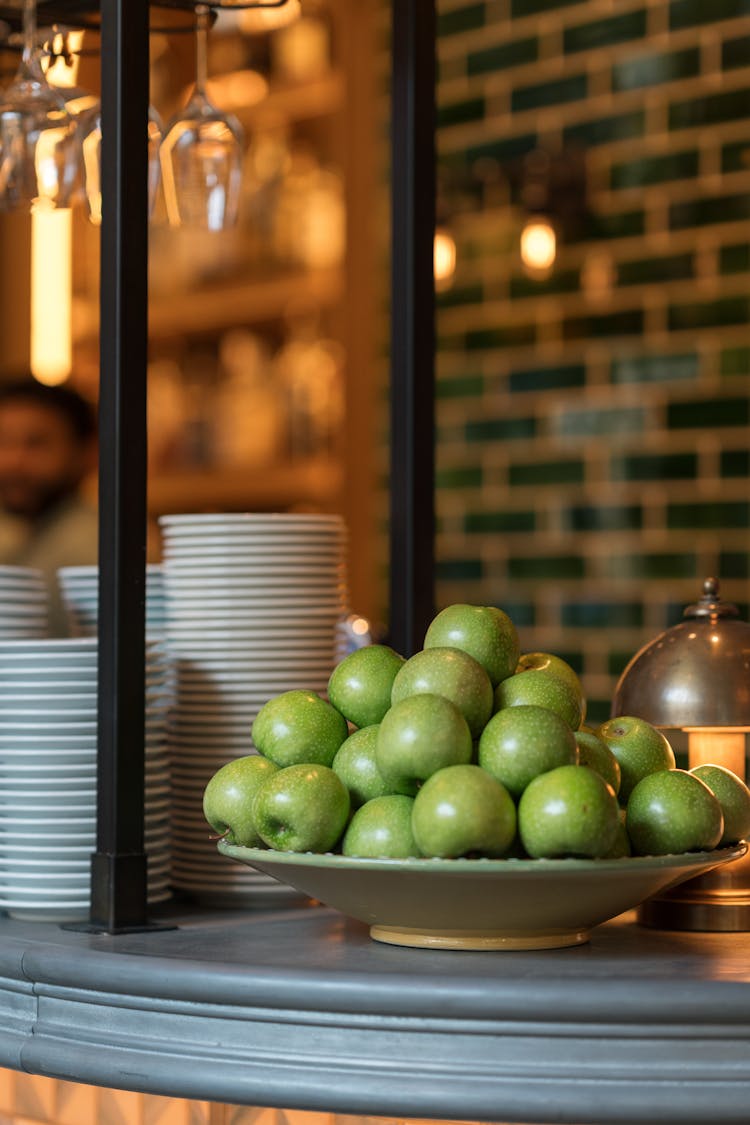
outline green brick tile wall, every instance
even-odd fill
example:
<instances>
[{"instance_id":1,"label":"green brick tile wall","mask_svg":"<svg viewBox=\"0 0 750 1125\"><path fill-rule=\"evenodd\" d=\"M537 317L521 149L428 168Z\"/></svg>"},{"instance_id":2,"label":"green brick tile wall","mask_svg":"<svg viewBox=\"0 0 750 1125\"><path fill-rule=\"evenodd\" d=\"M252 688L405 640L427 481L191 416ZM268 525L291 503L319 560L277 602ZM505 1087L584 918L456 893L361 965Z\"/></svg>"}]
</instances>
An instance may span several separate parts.
<instances>
[{"instance_id":1,"label":"green brick tile wall","mask_svg":"<svg viewBox=\"0 0 750 1125\"><path fill-rule=\"evenodd\" d=\"M750 0L439 0L439 165L459 257L453 285L438 296L437 604L463 600L502 605L517 622L525 649L554 650L569 659L584 677L592 721L606 717L615 681L635 651L664 627L676 623L708 573L719 574L725 594L746 612L750 595L750 60ZM537 147L574 152L585 173L585 187L562 201L557 260L547 275L529 275L520 259L524 161Z\"/></svg>"}]
</instances>

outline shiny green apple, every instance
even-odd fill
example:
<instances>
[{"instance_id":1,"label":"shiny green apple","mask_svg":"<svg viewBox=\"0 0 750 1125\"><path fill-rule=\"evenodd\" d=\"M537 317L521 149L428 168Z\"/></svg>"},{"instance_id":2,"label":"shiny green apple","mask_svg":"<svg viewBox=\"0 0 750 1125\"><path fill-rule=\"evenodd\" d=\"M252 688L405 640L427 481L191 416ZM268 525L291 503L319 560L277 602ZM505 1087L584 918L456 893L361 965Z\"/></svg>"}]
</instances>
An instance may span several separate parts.
<instances>
[{"instance_id":1,"label":"shiny green apple","mask_svg":"<svg viewBox=\"0 0 750 1125\"><path fill-rule=\"evenodd\" d=\"M351 808L356 809L375 798L389 794L393 791L385 782L377 767L375 754L379 724L375 724L354 731L342 744L336 754L331 767L349 789Z\"/></svg>"},{"instance_id":2,"label":"shiny green apple","mask_svg":"<svg viewBox=\"0 0 750 1125\"><path fill-rule=\"evenodd\" d=\"M278 767L271 761L259 755L249 755L229 762L220 768L211 779L205 789L203 799L203 810L205 818L214 830L225 838L228 843L250 847L262 845L252 815L252 803L257 790L266 779L277 771Z\"/></svg>"},{"instance_id":3,"label":"shiny green apple","mask_svg":"<svg viewBox=\"0 0 750 1125\"><path fill-rule=\"evenodd\" d=\"M724 821L724 831L719 842L720 846L732 844L747 838L750 834L750 790L742 779L724 766L712 764L704 764L692 768L689 772L697 777L706 784L721 805Z\"/></svg>"},{"instance_id":4,"label":"shiny green apple","mask_svg":"<svg viewBox=\"0 0 750 1125\"><path fill-rule=\"evenodd\" d=\"M564 765L537 777L528 785L519 802L518 811L519 834L524 847L532 858L581 857L598 858L607 856L614 845L618 830L619 811L616 797L612 788L596 771L581 765Z\"/></svg>"},{"instance_id":5,"label":"shiny green apple","mask_svg":"<svg viewBox=\"0 0 750 1125\"><path fill-rule=\"evenodd\" d=\"M459 649L443 647L437 647L418 652L407 661L396 675L392 690L392 704L396 704L409 697L421 694L441 695L454 703L464 715L473 738L478 738L492 712L493 698L492 684L486 671L473 657Z\"/></svg>"},{"instance_id":6,"label":"shiny green apple","mask_svg":"<svg viewBox=\"0 0 750 1125\"><path fill-rule=\"evenodd\" d=\"M479 767L470 764L450 766L435 773L422 786L416 796L412 813L412 828L417 845L424 856L453 858L475 853L491 857L505 856L513 844L516 828L516 808L506 788Z\"/></svg>"},{"instance_id":7,"label":"shiny green apple","mask_svg":"<svg viewBox=\"0 0 750 1125\"><path fill-rule=\"evenodd\" d=\"M621 782L621 770L618 760L606 744L593 730L578 730L574 734L578 746L579 764L588 766L600 774L612 787L617 795L619 793Z\"/></svg>"},{"instance_id":8,"label":"shiny green apple","mask_svg":"<svg viewBox=\"0 0 750 1125\"><path fill-rule=\"evenodd\" d=\"M278 770L270 775L256 791L252 804L252 817L257 831L264 843L277 851L327 853L337 844L346 826L350 809L349 795L346 786L332 769L316 763L294 765Z\"/></svg>"},{"instance_id":9,"label":"shiny green apple","mask_svg":"<svg viewBox=\"0 0 750 1125\"><path fill-rule=\"evenodd\" d=\"M508 707L523 705L531 705L545 708L558 714L573 731L578 729L584 716L583 703L582 698L572 685L551 671L541 669L518 672L500 683L494 691L494 708L496 712Z\"/></svg>"},{"instance_id":10,"label":"shiny green apple","mask_svg":"<svg viewBox=\"0 0 750 1125\"><path fill-rule=\"evenodd\" d=\"M552 711L539 707L527 705L506 708L496 713L485 726L479 741L478 764L505 786L514 798L518 799L533 778L558 766L577 763L578 757L575 737L567 723Z\"/></svg>"},{"instance_id":11,"label":"shiny green apple","mask_svg":"<svg viewBox=\"0 0 750 1125\"><path fill-rule=\"evenodd\" d=\"M345 833L342 843L342 854L350 856L399 859L420 856L420 852L414 839L411 825L413 798L399 794L378 797L369 801L355 812Z\"/></svg>"},{"instance_id":12,"label":"shiny green apple","mask_svg":"<svg viewBox=\"0 0 750 1125\"><path fill-rule=\"evenodd\" d=\"M634 855L662 855L715 849L722 838L724 827L721 805L709 788L699 777L684 770L671 769L656 771L645 776L634 787L628 800L626 825Z\"/></svg>"},{"instance_id":13,"label":"shiny green apple","mask_svg":"<svg viewBox=\"0 0 750 1125\"><path fill-rule=\"evenodd\" d=\"M499 608L464 604L454 604L443 609L433 620L428 628L424 642L424 650L439 647L455 648L466 652L483 666L489 677L493 687L514 672L520 651L517 631L511 619Z\"/></svg>"},{"instance_id":14,"label":"shiny green apple","mask_svg":"<svg viewBox=\"0 0 750 1125\"><path fill-rule=\"evenodd\" d=\"M414 796L421 783L439 770L448 766L470 763L473 755L472 737L466 720L457 706L445 697L431 694L418 694L404 698L389 710L378 728L375 752L375 759L378 771L391 791Z\"/></svg>"},{"instance_id":15,"label":"shiny green apple","mask_svg":"<svg viewBox=\"0 0 750 1125\"><path fill-rule=\"evenodd\" d=\"M349 734L346 720L333 706L312 691L292 690L273 697L260 710L253 723L251 732L254 745L260 753L281 767L313 763L330 766L339 748Z\"/></svg>"},{"instance_id":16,"label":"shiny green apple","mask_svg":"<svg viewBox=\"0 0 750 1125\"><path fill-rule=\"evenodd\" d=\"M621 772L619 798L622 804L626 804L635 785L644 777L655 772L674 769L676 764L673 750L665 735L642 718L634 716L620 716L607 721L598 728L597 733L618 760Z\"/></svg>"},{"instance_id":17,"label":"shiny green apple","mask_svg":"<svg viewBox=\"0 0 750 1125\"><path fill-rule=\"evenodd\" d=\"M355 727L366 727L379 723L390 706L392 685L398 671L405 662L404 658L387 645L370 645L352 652L339 663L331 674L328 684L328 697L332 705Z\"/></svg>"}]
</instances>

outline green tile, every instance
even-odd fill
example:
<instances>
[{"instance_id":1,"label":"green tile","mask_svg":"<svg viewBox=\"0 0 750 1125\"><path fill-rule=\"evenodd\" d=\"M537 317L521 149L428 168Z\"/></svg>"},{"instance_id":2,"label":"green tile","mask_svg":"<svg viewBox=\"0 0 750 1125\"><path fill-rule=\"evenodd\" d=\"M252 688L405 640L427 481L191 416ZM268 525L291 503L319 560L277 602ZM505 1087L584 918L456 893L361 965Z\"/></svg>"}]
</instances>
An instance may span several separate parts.
<instances>
[{"instance_id":1,"label":"green tile","mask_svg":"<svg viewBox=\"0 0 750 1125\"><path fill-rule=\"evenodd\" d=\"M513 42L501 44L481 50L468 53L466 63L468 76L472 76L495 72L536 61L538 57L538 41L536 37L530 37Z\"/></svg>"},{"instance_id":2,"label":"green tile","mask_svg":"<svg viewBox=\"0 0 750 1125\"><path fill-rule=\"evenodd\" d=\"M481 283L476 283L471 285L455 286L436 294L436 303L439 308L450 308L482 303L484 298L484 289Z\"/></svg>"},{"instance_id":3,"label":"green tile","mask_svg":"<svg viewBox=\"0 0 750 1125\"><path fill-rule=\"evenodd\" d=\"M587 215L580 229L566 235L567 242L571 243L595 241L602 241L639 236L643 234L645 229L645 218L643 209L625 212L594 215Z\"/></svg>"},{"instance_id":4,"label":"green tile","mask_svg":"<svg viewBox=\"0 0 750 1125\"><path fill-rule=\"evenodd\" d=\"M561 610L561 622L564 627L577 628L605 629L635 627L641 627L643 623L643 606L638 602L619 602L576 601L563 604Z\"/></svg>"},{"instance_id":5,"label":"green tile","mask_svg":"<svg viewBox=\"0 0 750 1125\"><path fill-rule=\"evenodd\" d=\"M509 388L512 393L523 392L534 392L584 386L586 381L586 370L583 364L570 364L566 365L523 369L512 371L509 378Z\"/></svg>"},{"instance_id":6,"label":"green tile","mask_svg":"<svg viewBox=\"0 0 750 1125\"><path fill-rule=\"evenodd\" d=\"M460 102L439 106L437 113L437 127L441 128L459 125L481 120L485 114L485 99L480 97L468 99Z\"/></svg>"},{"instance_id":7,"label":"green tile","mask_svg":"<svg viewBox=\"0 0 750 1125\"><path fill-rule=\"evenodd\" d=\"M619 92L657 85L696 76L700 73L700 52L698 47L692 47L674 52L651 53L630 58L613 66L612 84L614 92Z\"/></svg>"},{"instance_id":8,"label":"green tile","mask_svg":"<svg viewBox=\"0 0 750 1125\"><path fill-rule=\"evenodd\" d=\"M750 14L750 0L702 0L672 0L669 7L669 22L672 30L712 23L725 19L729 19L744 15Z\"/></svg>"},{"instance_id":9,"label":"green tile","mask_svg":"<svg viewBox=\"0 0 750 1125\"><path fill-rule=\"evenodd\" d=\"M613 383L620 384L643 383L656 383L674 380L693 380L698 377L700 369L699 357L695 354L654 355L619 358L613 359L611 366L611 378Z\"/></svg>"},{"instance_id":10,"label":"green tile","mask_svg":"<svg viewBox=\"0 0 750 1125\"><path fill-rule=\"evenodd\" d=\"M643 513L640 505L610 506L575 505L562 514L566 528L571 531L600 531L635 530L641 528L643 523Z\"/></svg>"},{"instance_id":11,"label":"green tile","mask_svg":"<svg viewBox=\"0 0 750 1125\"><path fill-rule=\"evenodd\" d=\"M589 697L587 700L587 712L586 721L588 725L597 726L608 720L611 716L611 700L607 699L598 699Z\"/></svg>"},{"instance_id":12,"label":"green tile","mask_svg":"<svg viewBox=\"0 0 750 1125\"><path fill-rule=\"evenodd\" d=\"M562 555L558 556L547 555L527 557L509 557L508 562L508 577L518 580L538 580L542 579L557 580L584 578L586 573L586 565L583 557L576 555Z\"/></svg>"},{"instance_id":13,"label":"green tile","mask_svg":"<svg viewBox=\"0 0 750 1125\"><path fill-rule=\"evenodd\" d=\"M694 263L692 254L686 253L673 256L624 261L620 262L617 267L617 275L618 285L624 286L661 283L676 280L685 280L694 277Z\"/></svg>"},{"instance_id":14,"label":"green tile","mask_svg":"<svg viewBox=\"0 0 750 1125\"><path fill-rule=\"evenodd\" d=\"M477 487L482 486L483 475L482 468L478 466L443 468L437 470L435 476L436 487L443 489L459 489Z\"/></svg>"},{"instance_id":15,"label":"green tile","mask_svg":"<svg viewBox=\"0 0 750 1125\"><path fill-rule=\"evenodd\" d=\"M694 553L655 553L653 554L614 554L607 561L607 571L610 577L618 579L670 579L693 578L697 576L697 559Z\"/></svg>"},{"instance_id":16,"label":"green tile","mask_svg":"<svg viewBox=\"0 0 750 1125\"><path fill-rule=\"evenodd\" d=\"M509 483L513 486L573 483L582 483L586 474L584 464L581 460L558 460L556 461L510 464L509 469Z\"/></svg>"},{"instance_id":17,"label":"green tile","mask_svg":"<svg viewBox=\"0 0 750 1125\"><path fill-rule=\"evenodd\" d=\"M575 292L580 288L580 271L576 269L570 270L553 270L548 277L537 279L524 275L517 275L510 280L509 296L514 299L536 297L551 294Z\"/></svg>"},{"instance_id":18,"label":"green tile","mask_svg":"<svg viewBox=\"0 0 750 1125\"><path fill-rule=\"evenodd\" d=\"M490 512L468 512L464 518L464 529L466 533L478 534L483 533L506 533L535 531L536 517L534 511L492 511Z\"/></svg>"},{"instance_id":19,"label":"green tile","mask_svg":"<svg viewBox=\"0 0 750 1125\"><path fill-rule=\"evenodd\" d=\"M750 346L737 346L723 349L720 354L720 372L722 376L746 375L750 374Z\"/></svg>"},{"instance_id":20,"label":"green tile","mask_svg":"<svg viewBox=\"0 0 750 1125\"><path fill-rule=\"evenodd\" d=\"M741 171L747 171L750 166L750 141L742 141L728 143L722 146L722 172L726 174Z\"/></svg>"},{"instance_id":21,"label":"green tile","mask_svg":"<svg viewBox=\"0 0 750 1125\"><path fill-rule=\"evenodd\" d=\"M696 200L673 203L669 210L669 227L674 230L726 222L747 220L750 216L750 194L742 193L725 196L706 197Z\"/></svg>"},{"instance_id":22,"label":"green tile","mask_svg":"<svg viewBox=\"0 0 750 1125\"><path fill-rule=\"evenodd\" d=\"M671 131L694 127L703 127L747 118L750 93L750 89L741 89L721 92L670 104L668 114L668 126Z\"/></svg>"},{"instance_id":23,"label":"green tile","mask_svg":"<svg viewBox=\"0 0 750 1125\"><path fill-rule=\"evenodd\" d=\"M484 378L480 375L467 375L455 377L436 379L436 398L441 399L472 398L481 396L484 391Z\"/></svg>"},{"instance_id":24,"label":"green tile","mask_svg":"<svg viewBox=\"0 0 750 1125\"><path fill-rule=\"evenodd\" d=\"M450 581L477 580L482 578L484 573L482 561L478 559L460 559L447 559L437 560L435 565L436 579L440 581Z\"/></svg>"},{"instance_id":25,"label":"green tile","mask_svg":"<svg viewBox=\"0 0 750 1125\"><path fill-rule=\"evenodd\" d=\"M632 658L634 654L633 652L625 652L613 651L608 654L607 663L608 674L614 677L619 677Z\"/></svg>"},{"instance_id":26,"label":"green tile","mask_svg":"<svg viewBox=\"0 0 750 1125\"><path fill-rule=\"evenodd\" d=\"M538 144L537 134L533 132L494 140L471 146L466 151L466 161L470 168L478 161L487 159L497 161L500 165L519 159L536 149Z\"/></svg>"},{"instance_id":27,"label":"green tile","mask_svg":"<svg viewBox=\"0 0 750 1125\"><path fill-rule=\"evenodd\" d=\"M564 144L569 145L579 145L585 147L590 147L643 136L645 131L645 110L635 110L569 126L564 129Z\"/></svg>"},{"instance_id":28,"label":"green tile","mask_svg":"<svg viewBox=\"0 0 750 1125\"><path fill-rule=\"evenodd\" d=\"M611 187L615 190L632 188L697 177L699 170L699 154L696 149L682 152L653 157L646 157L614 164L611 169L610 177Z\"/></svg>"},{"instance_id":29,"label":"green tile","mask_svg":"<svg viewBox=\"0 0 750 1125\"><path fill-rule=\"evenodd\" d=\"M611 464L611 475L614 480L626 480L639 481L681 479L695 479L698 474L698 462L697 455L692 453L660 454L647 454L621 455L613 457Z\"/></svg>"},{"instance_id":30,"label":"green tile","mask_svg":"<svg viewBox=\"0 0 750 1125\"><path fill-rule=\"evenodd\" d=\"M517 627L521 628L534 626L536 622L536 610L533 602L523 601L515 601L503 600L503 603L494 603L508 615Z\"/></svg>"},{"instance_id":31,"label":"green tile","mask_svg":"<svg viewBox=\"0 0 750 1125\"><path fill-rule=\"evenodd\" d=\"M746 397L737 398L707 399L667 403L667 418L669 428L674 429L684 428L707 429L730 426L747 425L750 420L750 400Z\"/></svg>"},{"instance_id":32,"label":"green tile","mask_svg":"<svg viewBox=\"0 0 750 1125\"><path fill-rule=\"evenodd\" d=\"M746 528L750 525L750 503L743 501L717 501L708 503L672 503L667 506L667 528L672 529L713 529Z\"/></svg>"},{"instance_id":33,"label":"green tile","mask_svg":"<svg viewBox=\"0 0 750 1125\"><path fill-rule=\"evenodd\" d=\"M586 74L582 74L561 79L524 86L513 89L511 99L511 108L513 113L526 111L543 107L559 105L586 98L588 86Z\"/></svg>"},{"instance_id":34,"label":"green tile","mask_svg":"<svg viewBox=\"0 0 750 1125\"><path fill-rule=\"evenodd\" d=\"M577 4L586 2L586 0L512 0L511 9L511 14L513 18L519 18L530 15L565 8Z\"/></svg>"},{"instance_id":35,"label":"green tile","mask_svg":"<svg viewBox=\"0 0 750 1125\"><path fill-rule=\"evenodd\" d=\"M591 437L628 433L637 433L645 430L646 415L641 407L623 407L621 408L600 408L568 410L561 412L557 421L557 432L566 436Z\"/></svg>"},{"instance_id":36,"label":"green tile","mask_svg":"<svg viewBox=\"0 0 750 1125\"><path fill-rule=\"evenodd\" d=\"M465 7L442 13L438 16L437 29L439 37L446 37L483 27L485 23L485 3L476 3Z\"/></svg>"},{"instance_id":37,"label":"green tile","mask_svg":"<svg viewBox=\"0 0 750 1125\"><path fill-rule=\"evenodd\" d=\"M629 335L642 335L644 328L644 315L642 310L634 309L615 313L570 317L564 319L562 325L564 339L569 340L608 338Z\"/></svg>"},{"instance_id":38,"label":"green tile","mask_svg":"<svg viewBox=\"0 0 750 1125\"><path fill-rule=\"evenodd\" d=\"M724 41L722 45L722 69L732 69L750 66L750 34L740 37Z\"/></svg>"},{"instance_id":39,"label":"green tile","mask_svg":"<svg viewBox=\"0 0 750 1125\"><path fill-rule=\"evenodd\" d=\"M642 37L646 34L647 18L645 10L638 10L620 15L597 20L592 22L566 28L563 35L564 53L592 50L625 42Z\"/></svg>"},{"instance_id":40,"label":"green tile","mask_svg":"<svg viewBox=\"0 0 750 1125\"><path fill-rule=\"evenodd\" d=\"M468 442L474 442L521 439L534 436L536 432L536 420L532 417L485 419L467 422L465 428L465 437Z\"/></svg>"},{"instance_id":41,"label":"green tile","mask_svg":"<svg viewBox=\"0 0 750 1125\"><path fill-rule=\"evenodd\" d=\"M668 306L668 326L670 330L680 330L702 328L724 327L739 324L747 324L750 320L750 297L728 297L710 302L694 302Z\"/></svg>"},{"instance_id":42,"label":"green tile","mask_svg":"<svg viewBox=\"0 0 750 1125\"><path fill-rule=\"evenodd\" d=\"M730 274L746 272L750 269L750 244L745 243L721 247L719 261L719 269L722 274Z\"/></svg>"},{"instance_id":43,"label":"green tile","mask_svg":"<svg viewBox=\"0 0 750 1125\"><path fill-rule=\"evenodd\" d=\"M746 449L740 449L738 450L722 450L720 457L721 477L742 478L750 476L750 450Z\"/></svg>"},{"instance_id":44,"label":"green tile","mask_svg":"<svg viewBox=\"0 0 750 1125\"><path fill-rule=\"evenodd\" d=\"M720 579L746 579L750 578L750 555L746 552L721 552L719 556L719 564L718 571Z\"/></svg>"},{"instance_id":45,"label":"green tile","mask_svg":"<svg viewBox=\"0 0 750 1125\"><path fill-rule=\"evenodd\" d=\"M465 334L464 343L465 348L470 351L514 347L533 344L536 338L536 325L517 324L495 329L478 329L469 331Z\"/></svg>"}]
</instances>

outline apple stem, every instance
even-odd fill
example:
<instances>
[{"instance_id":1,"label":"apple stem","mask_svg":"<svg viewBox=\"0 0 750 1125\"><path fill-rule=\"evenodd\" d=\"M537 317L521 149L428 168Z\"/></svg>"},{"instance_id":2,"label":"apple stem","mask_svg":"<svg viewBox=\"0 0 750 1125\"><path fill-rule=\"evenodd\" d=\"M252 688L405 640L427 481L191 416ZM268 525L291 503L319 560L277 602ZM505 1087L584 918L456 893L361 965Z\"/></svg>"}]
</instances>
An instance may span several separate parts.
<instances>
[{"instance_id":1,"label":"apple stem","mask_svg":"<svg viewBox=\"0 0 750 1125\"><path fill-rule=\"evenodd\" d=\"M218 835L210 835L209 838L210 841L215 842L223 840L230 834L230 828L227 828L222 834Z\"/></svg>"}]
</instances>

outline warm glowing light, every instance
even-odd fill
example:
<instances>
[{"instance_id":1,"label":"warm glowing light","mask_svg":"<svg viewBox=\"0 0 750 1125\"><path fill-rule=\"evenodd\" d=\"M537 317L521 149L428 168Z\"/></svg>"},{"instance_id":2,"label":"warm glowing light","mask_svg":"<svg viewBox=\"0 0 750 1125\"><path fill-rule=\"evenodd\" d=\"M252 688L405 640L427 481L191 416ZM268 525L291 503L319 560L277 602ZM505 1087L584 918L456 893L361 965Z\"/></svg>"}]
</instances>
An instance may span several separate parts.
<instances>
[{"instance_id":1,"label":"warm glowing light","mask_svg":"<svg viewBox=\"0 0 750 1125\"><path fill-rule=\"evenodd\" d=\"M555 230L547 220L536 218L527 222L521 234L520 245L521 258L527 269L536 272L545 272L552 268L556 258L557 243Z\"/></svg>"},{"instance_id":2,"label":"warm glowing light","mask_svg":"<svg viewBox=\"0 0 750 1125\"><path fill-rule=\"evenodd\" d=\"M52 59L48 57L44 64L48 81L59 88L72 88L76 86L79 66L79 54L83 41L84 33L80 31L72 31L67 34L67 47L69 54L69 62L60 54L65 46L65 37L59 33L54 37L53 45L54 55Z\"/></svg>"},{"instance_id":3,"label":"warm glowing light","mask_svg":"<svg viewBox=\"0 0 750 1125\"><path fill-rule=\"evenodd\" d=\"M268 95L268 82L259 72L249 69L230 72L210 78L207 83L208 98L216 105L223 109L239 109L257 105Z\"/></svg>"},{"instance_id":4,"label":"warm glowing light","mask_svg":"<svg viewBox=\"0 0 750 1125\"><path fill-rule=\"evenodd\" d=\"M434 279L439 288L450 283L456 268L456 244L451 234L445 228L438 228L435 233L434 244Z\"/></svg>"},{"instance_id":5,"label":"warm glowing light","mask_svg":"<svg viewBox=\"0 0 750 1125\"><path fill-rule=\"evenodd\" d=\"M358 636L363 636L367 634L369 630L369 623L365 618L357 617L351 624L352 632Z\"/></svg>"},{"instance_id":6,"label":"warm glowing light","mask_svg":"<svg viewBox=\"0 0 750 1125\"><path fill-rule=\"evenodd\" d=\"M288 25L301 17L301 0L287 0L286 4L273 8L261 8L241 10L238 14L238 24L241 31L245 34L270 31Z\"/></svg>"},{"instance_id":7,"label":"warm glowing light","mask_svg":"<svg viewBox=\"0 0 750 1125\"><path fill-rule=\"evenodd\" d=\"M703 764L712 764L724 766L741 778L745 779L745 731L735 728L708 728L692 729L688 728L688 751L690 768Z\"/></svg>"},{"instance_id":8,"label":"warm glowing light","mask_svg":"<svg viewBox=\"0 0 750 1125\"><path fill-rule=\"evenodd\" d=\"M30 365L32 373L38 381L50 385L60 384L68 378L72 367L72 215L70 209L37 208L32 211L31 264L31 322Z\"/></svg>"}]
</instances>

